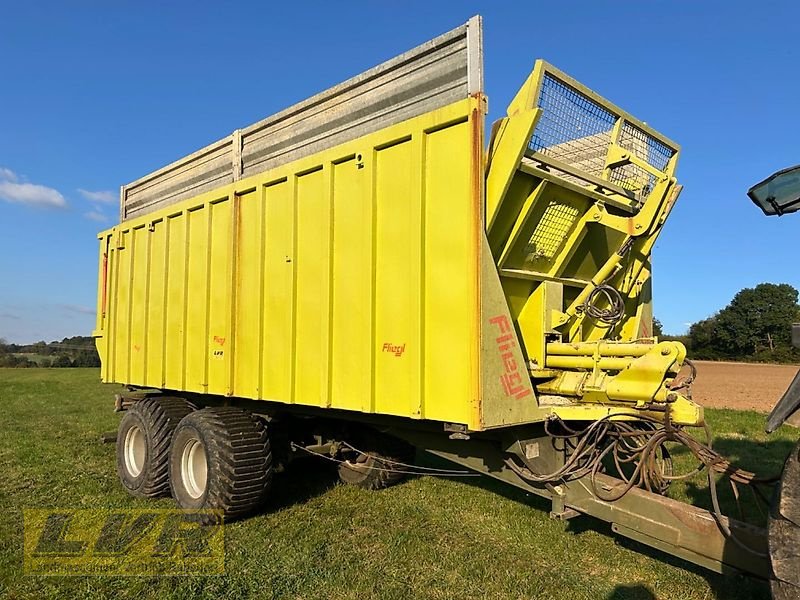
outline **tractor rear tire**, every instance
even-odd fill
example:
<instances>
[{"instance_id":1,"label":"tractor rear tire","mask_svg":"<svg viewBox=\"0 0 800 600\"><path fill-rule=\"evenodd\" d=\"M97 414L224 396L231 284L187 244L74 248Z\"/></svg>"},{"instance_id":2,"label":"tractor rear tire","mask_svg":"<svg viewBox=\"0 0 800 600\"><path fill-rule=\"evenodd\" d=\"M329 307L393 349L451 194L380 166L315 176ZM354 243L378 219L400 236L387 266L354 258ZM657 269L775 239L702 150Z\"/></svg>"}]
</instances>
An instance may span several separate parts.
<instances>
[{"instance_id":1,"label":"tractor rear tire","mask_svg":"<svg viewBox=\"0 0 800 600\"><path fill-rule=\"evenodd\" d=\"M173 496L180 508L210 511L196 514L193 520L205 524L213 524L241 517L251 512L263 503L272 479L272 456L267 430L262 420L248 412L234 407L203 408L186 416L179 424L174 434L170 456L170 480Z\"/></svg>"},{"instance_id":2,"label":"tractor rear tire","mask_svg":"<svg viewBox=\"0 0 800 600\"><path fill-rule=\"evenodd\" d=\"M120 423L116 439L117 471L123 487L132 495L143 498L164 496L169 494L169 452L172 435L179 422L193 410L192 406L182 398L162 397L143 399L133 404L125 413Z\"/></svg>"},{"instance_id":3,"label":"tractor rear tire","mask_svg":"<svg viewBox=\"0 0 800 600\"><path fill-rule=\"evenodd\" d=\"M781 478L773 497L768 526L768 536L769 552L773 575L770 583L773 600L797 600L800 596L800 442L792 450L785 463Z\"/></svg>"},{"instance_id":4,"label":"tractor rear tire","mask_svg":"<svg viewBox=\"0 0 800 600\"><path fill-rule=\"evenodd\" d=\"M410 464L414 458L414 451L413 447L395 438L370 436L372 440L366 440L359 443L363 452L359 452L353 457L340 463L338 470L339 478L343 483L370 490L376 490L383 489L398 483L406 477L407 467L395 463Z\"/></svg>"}]
</instances>

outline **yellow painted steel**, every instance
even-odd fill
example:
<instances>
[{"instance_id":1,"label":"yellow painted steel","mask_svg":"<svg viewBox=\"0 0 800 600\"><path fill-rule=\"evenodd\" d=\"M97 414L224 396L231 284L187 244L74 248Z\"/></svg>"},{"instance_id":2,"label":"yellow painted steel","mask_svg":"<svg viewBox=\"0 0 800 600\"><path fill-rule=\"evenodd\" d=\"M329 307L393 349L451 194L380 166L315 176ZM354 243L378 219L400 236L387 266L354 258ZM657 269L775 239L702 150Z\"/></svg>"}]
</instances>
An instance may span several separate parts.
<instances>
[{"instance_id":1,"label":"yellow painted steel","mask_svg":"<svg viewBox=\"0 0 800 600\"><path fill-rule=\"evenodd\" d=\"M97 335L103 363L103 380L143 386L455 422L480 428L478 349L479 306L478 263L483 188L472 184L482 173L483 104L479 98L471 98L332 149L124 223L101 234L101 275Z\"/></svg>"},{"instance_id":2,"label":"yellow painted steel","mask_svg":"<svg viewBox=\"0 0 800 600\"><path fill-rule=\"evenodd\" d=\"M488 155L486 191L488 241L539 397L540 407L564 418L575 418L574 403L581 403L580 415L606 416L609 405L631 403L636 410L667 414L674 422L693 425L703 422L703 410L671 387L686 356L685 347L675 342L657 344L652 335L650 252L680 191L674 176L679 153L679 146L545 62L540 60L508 108L507 115L494 125ZM595 289L611 289L618 297L623 311L614 322L590 317L589 302L596 302ZM604 297L600 296L600 309L610 308Z\"/></svg>"},{"instance_id":3,"label":"yellow painted steel","mask_svg":"<svg viewBox=\"0 0 800 600\"><path fill-rule=\"evenodd\" d=\"M538 421L557 415L565 419L633 418L642 414L683 424L701 424L703 410L671 387L686 355L683 346L652 339L650 252L680 190L674 177L679 148L666 138L540 60L492 134L488 149L483 148L485 99L478 95L124 223L100 234L97 340L104 381L171 390L440 421L478 430ZM594 133L552 122L560 117L557 101L542 99L553 90L609 115L607 129ZM593 289L609 285L620 293L624 311L618 322L605 323L586 314Z\"/></svg>"}]
</instances>

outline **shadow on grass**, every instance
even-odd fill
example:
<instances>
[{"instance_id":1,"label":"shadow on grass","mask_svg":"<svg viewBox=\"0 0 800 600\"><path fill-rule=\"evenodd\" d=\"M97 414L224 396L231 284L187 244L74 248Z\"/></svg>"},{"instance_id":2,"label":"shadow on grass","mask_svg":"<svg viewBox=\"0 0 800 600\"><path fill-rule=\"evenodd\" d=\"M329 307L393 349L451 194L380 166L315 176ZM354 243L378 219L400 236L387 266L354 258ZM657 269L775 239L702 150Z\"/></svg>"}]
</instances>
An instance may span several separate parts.
<instances>
[{"instance_id":1,"label":"shadow on grass","mask_svg":"<svg viewBox=\"0 0 800 600\"><path fill-rule=\"evenodd\" d=\"M736 573L718 574L651 547L613 533L609 523L587 516L582 516L568 521L564 535L580 535L588 531L593 531L611 538L619 545L664 563L699 575L707 581L714 598L723 599L744 598L756 600L770 598L768 584L763 581ZM303 461L302 465L294 465L285 472L277 475L271 498L263 511L270 512L305 502L325 493L339 483L335 464L311 458ZM743 468L757 470L781 464L794 444L786 439L774 439L765 443L746 439L719 438L714 445L715 449ZM536 510L550 512L551 505L548 500L489 477L464 478L462 483L492 492ZM611 600L636 599L648 600L656 597L650 589L640 584L618 585L606 599ZM709 492L706 486L691 483L685 486L685 492L692 503L702 508L710 508ZM452 464L445 460L419 451L415 464L429 467L452 468ZM724 486L719 485L723 512L734 516L733 499L726 496Z\"/></svg>"},{"instance_id":2,"label":"shadow on grass","mask_svg":"<svg viewBox=\"0 0 800 600\"><path fill-rule=\"evenodd\" d=\"M326 461L310 457L302 460L302 464L293 464L286 471L276 474L268 502L263 507L262 512L274 512L298 504L304 503L311 499L324 494L338 483L338 477L335 465Z\"/></svg>"},{"instance_id":3,"label":"shadow on grass","mask_svg":"<svg viewBox=\"0 0 800 600\"><path fill-rule=\"evenodd\" d=\"M763 442L744 438L740 439L721 437L714 441L713 447L719 453L729 459L734 466L753 472L759 477L779 476L786 458L794 445L792 441L778 438ZM740 499L738 503L727 480L717 477L717 487L721 509L724 514L733 518L746 521L758 526L765 526L768 507L762 502L758 502L750 486L738 485ZM685 484L685 494L693 505L709 510L713 508L706 478L706 473ZM760 485L759 488L767 500L771 497L772 485Z\"/></svg>"},{"instance_id":4,"label":"shadow on grass","mask_svg":"<svg viewBox=\"0 0 800 600\"><path fill-rule=\"evenodd\" d=\"M714 573L705 568L649 546L619 535L612 531L610 523L586 515L582 515L567 521L565 535L580 535L591 530L613 539L617 545L644 555L655 560L698 575L706 580L715 598L721 600L743 599L752 600L770 600L770 595L768 583L759 579L733 571L723 574ZM549 512L551 508L551 501L488 477L463 479L463 484L477 487L500 495L510 500L524 504L532 509ZM648 600L656 597L652 590L641 584L617 586L606 600L638 599ZM418 457L418 463L436 467L450 468L451 464L443 459L426 455L422 453ZM775 447L770 448L770 456L776 456L788 453L791 443L780 440L774 440ZM698 499L701 491L708 497L708 489L697 487ZM722 453L724 444L720 444L719 449ZM764 445L755 443L759 447Z\"/></svg>"},{"instance_id":5,"label":"shadow on grass","mask_svg":"<svg viewBox=\"0 0 800 600\"><path fill-rule=\"evenodd\" d=\"M640 584L636 584L634 585L619 585L607 596L607 600L656 600L657 597L654 594L648 587Z\"/></svg>"}]
</instances>

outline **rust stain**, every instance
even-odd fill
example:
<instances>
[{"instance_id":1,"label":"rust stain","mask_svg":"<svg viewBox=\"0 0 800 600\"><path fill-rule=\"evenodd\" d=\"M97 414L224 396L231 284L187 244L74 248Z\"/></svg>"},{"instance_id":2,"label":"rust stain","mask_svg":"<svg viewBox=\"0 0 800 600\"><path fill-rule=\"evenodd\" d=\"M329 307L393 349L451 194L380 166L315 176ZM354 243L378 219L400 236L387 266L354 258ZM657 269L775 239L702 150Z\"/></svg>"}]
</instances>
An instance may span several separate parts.
<instances>
[{"instance_id":1,"label":"rust stain","mask_svg":"<svg viewBox=\"0 0 800 600\"><path fill-rule=\"evenodd\" d=\"M107 251L103 253L102 281L101 285L102 287L101 315L102 317L106 317L107 293L108 263L108 253Z\"/></svg>"},{"instance_id":2,"label":"rust stain","mask_svg":"<svg viewBox=\"0 0 800 600\"><path fill-rule=\"evenodd\" d=\"M699 533L705 533L718 532L718 525L711 519L707 518L703 518L696 514L687 510L685 506L678 507L670 506L666 506L673 516L688 528Z\"/></svg>"},{"instance_id":3,"label":"rust stain","mask_svg":"<svg viewBox=\"0 0 800 600\"><path fill-rule=\"evenodd\" d=\"M473 268L474 308L477 319L475 334L476 338L472 343L471 361L474 372L472 379L475 386L473 390L475 416L474 421L482 427L481 391L482 387L479 351L483 325L480 318L481 308L481 287L480 262L484 219L483 208L485 177L483 138L483 95L480 91L470 96L476 102L470 113L471 156L471 189L474 239L473 250L474 270Z\"/></svg>"},{"instance_id":4,"label":"rust stain","mask_svg":"<svg viewBox=\"0 0 800 600\"><path fill-rule=\"evenodd\" d=\"M231 258L231 278L232 296L230 302L230 328L229 335L231 339L229 346L231 354L235 351L235 341L239 326L239 317L238 304L241 291L240 259L241 253L241 230L242 226L241 217L241 196L234 192L233 199L233 254ZM226 395L231 396L234 391L234 356L230 354L228 358L230 362ZM215 341L219 339L219 346L224 345L226 337L219 338L215 336Z\"/></svg>"}]
</instances>

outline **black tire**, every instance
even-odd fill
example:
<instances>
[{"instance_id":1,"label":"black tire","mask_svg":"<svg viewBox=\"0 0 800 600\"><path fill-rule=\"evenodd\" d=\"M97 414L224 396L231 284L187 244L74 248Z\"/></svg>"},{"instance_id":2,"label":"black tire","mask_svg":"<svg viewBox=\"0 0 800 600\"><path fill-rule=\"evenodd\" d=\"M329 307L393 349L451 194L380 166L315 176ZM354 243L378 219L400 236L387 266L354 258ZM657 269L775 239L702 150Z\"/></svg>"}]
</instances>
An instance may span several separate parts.
<instances>
[{"instance_id":1,"label":"black tire","mask_svg":"<svg viewBox=\"0 0 800 600\"><path fill-rule=\"evenodd\" d=\"M380 437L370 436L370 438L359 442L358 449L364 452L350 453L338 468L338 474L341 481L346 484L370 490L376 490L383 489L398 483L406 477L408 468L395 463L411 464L414 459L414 448L406 443L391 437L386 436Z\"/></svg>"},{"instance_id":2,"label":"black tire","mask_svg":"<svg viewBox=\"0 0 800 600\"><path fill-rule=\"evenodd\" d=\"M248 412L233 407L204 408L186 416L179 424L173 436L169 465L172 494L179 506L185 509L212 509L221 512L198 514L194 520L207 524L238 518L251 512L263 503L271 482L272 472L272 457L268 435L263 421ZM201 472L205 464L205 477Z\"/></svg>"},{"instance_id":3,"label":"black tire","mask_svg":"<svg viewBox=\"0 0 800 600\"><path fill-rule=\"evenodd\" d=\"M781 478L773 497L768 526L768 539L770 560L773 572L773 577L770 583L773 600L797 600L800 596L800 442L791 452L785 463Z\"/></svg>"},{"instance_id":4,"label":"black tire","mask_svg":"<svg viewBox=\"0 0 800 600\"><path fill-rule=\"evenodd\" d=\"M192 406L182 398L163 397L144 399L133 404L125 413L120 423L116 440L117 472L123 487L132 495L142 498L157 497L169 494L169 452L172 435L179 422L193 410Z\"/></svg>"}]
</instances>

